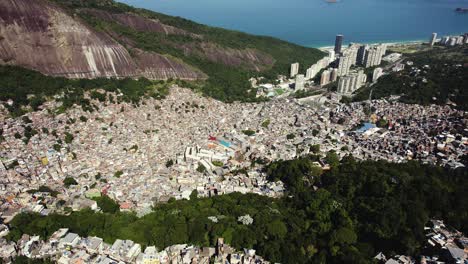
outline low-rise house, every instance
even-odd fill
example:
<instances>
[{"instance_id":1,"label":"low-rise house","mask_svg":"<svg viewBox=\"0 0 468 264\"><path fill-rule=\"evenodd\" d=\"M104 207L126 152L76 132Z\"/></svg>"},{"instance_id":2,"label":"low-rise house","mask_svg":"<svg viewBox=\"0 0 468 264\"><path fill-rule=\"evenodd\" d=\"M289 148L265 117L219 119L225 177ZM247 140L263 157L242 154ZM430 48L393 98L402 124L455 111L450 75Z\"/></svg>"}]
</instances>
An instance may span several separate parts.
<instances>
[{"instance_id":1,"label":"low-rise house","mask_svg":"<svg viewBox=\"0 0 468 264\"><path fill-rule=\"evenodd\" d=\"M80 238L78 234L72 233L68 233L65 237L61 238L59 242L59 247L61 248L70 247L74 247L80 242Z\"/></svg>"}]
</instances>

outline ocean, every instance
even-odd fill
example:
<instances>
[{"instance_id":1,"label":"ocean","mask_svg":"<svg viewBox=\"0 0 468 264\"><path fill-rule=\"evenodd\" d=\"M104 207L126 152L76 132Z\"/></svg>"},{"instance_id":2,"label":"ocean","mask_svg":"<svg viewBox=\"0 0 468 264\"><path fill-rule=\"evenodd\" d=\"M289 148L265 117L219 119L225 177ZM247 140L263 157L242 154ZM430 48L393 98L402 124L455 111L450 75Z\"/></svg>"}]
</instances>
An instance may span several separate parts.
<instances>
[{"instance_id":1,"label":"ocean","mask_svg":"<svg viewBox=\"0 0 468 264\"><path fill-rule=\"evenodd\" d=\"M144 8L170 15L183 17L203 24L237 30L258 35L268 35L309 47L320 47L333 45L335 36L343 33L345 43L354 42L362 43L397 42L428 40L432 32L437 32L439 36L468 32L468 13L455 13L455 7L468 7L468 0L339 0L335 3L329 3L324 0L193 0L118 0L133 6Z\"/></svg>"}]
</instances>

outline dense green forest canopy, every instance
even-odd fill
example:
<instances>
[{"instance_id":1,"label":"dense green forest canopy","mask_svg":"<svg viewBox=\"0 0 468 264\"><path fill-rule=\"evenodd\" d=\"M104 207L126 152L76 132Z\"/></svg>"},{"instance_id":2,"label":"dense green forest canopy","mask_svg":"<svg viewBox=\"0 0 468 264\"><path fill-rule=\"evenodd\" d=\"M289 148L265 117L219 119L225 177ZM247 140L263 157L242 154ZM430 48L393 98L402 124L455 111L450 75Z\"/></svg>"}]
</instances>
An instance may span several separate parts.
<instances>
[{"instance_id":1,"label":"dense green forest canopy","mask_svg":"<svg viewBox=\"0 0 468 264\"><path fill-rule=\"evenodd\" d=\"M55 97L62 104L58 111L63 111L75 104L80 106L87 111L93 111L94 107L91 103L90 99L95 99L101 101L119 102L124 101L138 104L143 97L150 97L161 99L167 95L169 86L174 82L181 83L186 83L183 81L153 81L143 78L136 80L128 78L124 79L109 79L105 78L89 79L68 79L60 77L54 77L46 76L38 72L15 66L0 66L0 101L6 102L10 99L14 101L12 105L4 104L13 116L18 116L24 114L26 107L35 110L48 99ZM98 89L115 94L122 93L120 97L109 95L97 91ZM84 95L90 93L88 97Z\"/></svg>"},{"instance_id":2,"label":"dense green forest canopy","mask_svg":"<svg viewBox=\"0 0 468 264\"><path fill-rule=\"evenodd\" d=\"M291 62L298 62L302 65L310 66L326 54L316 49L304 47L271 37L250 35L242 32L207 26L183 18L170 16L148 10L134 8L130 6L112 1L91 0L91 1L74 0L56 1L56 2L70 11L78 15L97 30L115 33L110 35L117 35L133 42L132 47L122 43L130 50L135 47L143 50L156 52L180 59L204 72L209 76L208 80L198 87L204 93L217 99L228 102L237 101L250 101L255 100L256 91L251 89L249 78L256 76L263 76L269 79L274 79L279 74L288 74ZM241 50L253 49L273 58L275 63L268 68L258 72L243 66L231 66L210 60L203 55L204 51L187 54L183 49L187 46L198 47L199 42L210 43L223 48L229 48ZM130 13L139 15L147 18L156 19L167 25L175 27L203 37L202 39L189 35L168 35L161 33L139 31L122 24L100 18L88 12L82 11L84 8L94 8L113 13Z\"/></svg>"},{"instance_id":3,"label":"dense green forest canopy","mask_svg":"<svg viewBox=\"0 0 468 264\"><path fill-rule=\"evenodd\" d=\"M68 216L53 214L45 217L37 214L26 213L16 216L11 223L10 239L17 240L23 233L40 235L45 239L60 227L67 227L83 236L93 235L101 237L110 244L117 238L134 240L144 246L155 245L160 248L179 243L191 243L199 245L214 245L217 237L224 237L226 242L237 248L256 248L258 254L273 262L294 263L372 263L372 257L379 251L389 254L414 254L420 251L424 240L423 228L431 217L442 219L463 232L468 232L468 202L465 198L468 188L467 171L446 169L414 162L395 164L382 161L357 161L351 157L346 157L339 163L332 154L328 158L333 168L319 176L312 163L316 157L280 162L268 167L267 172L273 180L279 177L288 183L288 194L279 200L252 194L233 193L216 197L174 201L157 205L152 213L140 218L131 213L122 213L110 210L104 213L96 213L89 210L74 212ZM243 225L237 218L249 214L254 220L251 225ZM115 208L110 199L100 200L100 205L109 208ZM209 216L217 217L217 222L210 220ZM319 187L316 192L312 185Z\"/></svg>"},{"instance_id":4,"label":"dense green forest canopy","mask_svg":"<svg viewBox=\"0 0 468 264\"><path fill-rule=\"evenodd\" d=\"M371 98L376 99L393 95L402 95L400 100L407 103L428 104L445 104L450 101L455 103L459 109L468 110L468 47L448 47L436 47L433 49L406 55L408 58L404 61L411 61L415 64L411 66L406 65L405 69L400 72L395 72L381 77L374 86L364 88L358 91L352 101L358 101L367 100L371 89L373 90ZM421 70L418 74L411 67L416 67Z\"/></svg>"}]
</instances>

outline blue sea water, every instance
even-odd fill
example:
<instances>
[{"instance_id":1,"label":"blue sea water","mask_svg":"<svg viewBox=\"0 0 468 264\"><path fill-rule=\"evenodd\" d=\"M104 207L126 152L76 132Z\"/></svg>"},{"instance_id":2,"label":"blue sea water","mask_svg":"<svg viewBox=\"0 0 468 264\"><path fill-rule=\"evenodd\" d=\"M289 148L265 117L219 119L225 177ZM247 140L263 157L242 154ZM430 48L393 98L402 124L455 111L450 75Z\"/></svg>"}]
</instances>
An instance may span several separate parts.
<instances>
[{"instance_id":1,"label":"blue sea water","mask_svg":"<svg viewBox=\"0 0 468 264\"><path fill-rule=\"evenodd\" d=\"M468 32L468 13L463 14L453 11L458 7L468 7L468 0L340 0L336 3L329 3L324 0L118 0L134 6L148 9L167 14L183 17L204 24L242 31L255 34L273 36L305 46L316 47L329 46L333 45L336 34L344 34L346 43L351 42L367 43L388 42L400 42L418 40L428 40L432 32L436 32L440 35Z\"/></svg>"}]
</instances>

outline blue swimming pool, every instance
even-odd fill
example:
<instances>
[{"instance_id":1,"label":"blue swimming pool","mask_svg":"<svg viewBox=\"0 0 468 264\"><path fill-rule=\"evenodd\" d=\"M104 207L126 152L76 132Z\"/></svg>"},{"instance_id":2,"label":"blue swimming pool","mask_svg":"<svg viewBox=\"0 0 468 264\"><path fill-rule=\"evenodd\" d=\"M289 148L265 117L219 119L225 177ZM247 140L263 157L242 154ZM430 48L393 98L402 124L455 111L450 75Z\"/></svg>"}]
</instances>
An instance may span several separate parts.
<instances>
[{"instance_id":1,"label":"blue swimming pool","mask_svg":"<svg viewBox=\"0 0 468 264\"><path fill-rule=\"evenodd\" d=\"M369 123L364 123L363 126L356 130L356 132L362 133L372 128L375 128L376 126L375 124Z\"/></svg>"},{"instance_id":2,"label":"blue swimming pool","mask_svg":"<svg viewBox=\"0 0 468 264\"><path fill-rule=\"evenodd\" d=\"M219 143L224 146L226 147L230 147L231 145L232 144L228 142L223 140L219 140Z\"/></svg>"}]
</instances>

